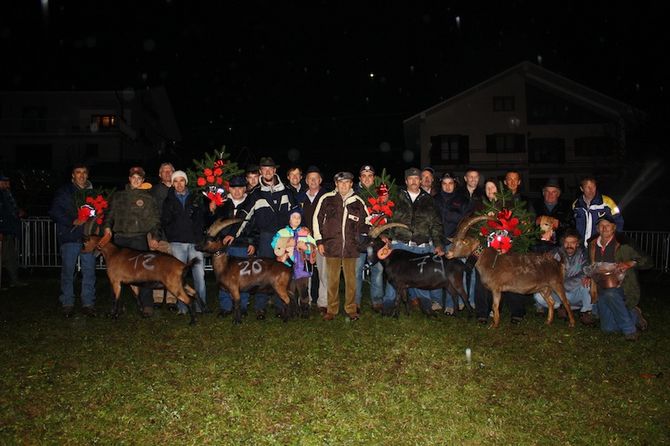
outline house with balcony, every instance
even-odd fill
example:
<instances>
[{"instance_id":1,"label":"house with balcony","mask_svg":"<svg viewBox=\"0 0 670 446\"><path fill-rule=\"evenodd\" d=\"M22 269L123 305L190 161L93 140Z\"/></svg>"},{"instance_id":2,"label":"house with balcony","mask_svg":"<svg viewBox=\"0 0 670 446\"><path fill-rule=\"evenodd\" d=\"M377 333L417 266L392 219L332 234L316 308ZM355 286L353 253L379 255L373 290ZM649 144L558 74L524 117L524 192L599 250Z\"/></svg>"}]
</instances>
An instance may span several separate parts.
<instances>
[{"instance_id":1,"label":"house with balcony","mask_svg":"<svg viewBox=\"0 0 670 446\"><path fill-rule=\"evenodd\" d=\"M404 120L405 146L420 155L421 165L431 165L439 172L452 171L461 176L468 166L476 167L484 178L501 176L509 169L518 170L523 177L523 190L537 196L546 180L551 176L560 178L564 192L572 196L579 187L579 180L586 175L593 175L601 181L616 178L620 170L622 156L627 146L627 134L639 124L643 113L626 104L530 62L522 62L477 85Z\"/></svg>"},{"instance_id":2,"label":"house with balcony","mask_svg":"<svg viewBox=\"0 0 670 446\"><path fill-rule=\"evenodd\" d=\"M0 92L0 164L5 171L21 169L38 169L50 171L57 175L66 175L73 162L87 162L95 172L96 183L113 183L123 176L126 169L133 164L144 164L165 154L181 138L172 107L166 91L163 87L142 90L76 91L11 91Z\"/></svg>"}]
</instances>

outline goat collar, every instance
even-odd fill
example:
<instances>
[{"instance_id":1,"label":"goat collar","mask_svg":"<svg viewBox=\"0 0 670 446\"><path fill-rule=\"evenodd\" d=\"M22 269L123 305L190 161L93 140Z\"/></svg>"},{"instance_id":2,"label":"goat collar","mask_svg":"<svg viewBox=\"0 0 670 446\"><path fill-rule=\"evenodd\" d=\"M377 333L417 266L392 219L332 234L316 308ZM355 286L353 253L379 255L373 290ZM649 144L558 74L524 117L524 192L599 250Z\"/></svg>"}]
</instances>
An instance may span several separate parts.
<instances>
[{"instance_id":1,"label":"goat collar","mask_svg":"<svg viewBox=\"0 0 670 446\"><path fill-rule=\"evenodd\" d=\"M472 255L478 258L480 257L484 250L484 248L480 245L473 251Z\"/></svg>"},{"instance_id":2,"label":"goat collar","mask_svg":"<svg viewBox=\"0 0 670 446\"><path fill-rule=\"evenodd\" d=\"M227 246L226 248L220 249L213 253L212 255L215 257L217 257L223 255L227 253Z\"/></svg>"}]
</instances>

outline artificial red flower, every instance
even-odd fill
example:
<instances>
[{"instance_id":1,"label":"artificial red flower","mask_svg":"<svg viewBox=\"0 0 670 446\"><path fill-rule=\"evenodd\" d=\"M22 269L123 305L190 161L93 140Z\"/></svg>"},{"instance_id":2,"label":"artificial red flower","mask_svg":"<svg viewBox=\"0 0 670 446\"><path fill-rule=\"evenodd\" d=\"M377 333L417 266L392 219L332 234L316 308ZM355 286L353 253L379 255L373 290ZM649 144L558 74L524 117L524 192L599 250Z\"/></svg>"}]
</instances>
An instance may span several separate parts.
<instances>
[{"instance_id":1,"label":"artificial red flower","mask_svg":"<svg viewBox=\"0 0 670 446\"><path fill-rule=\"evenodd\" d=\"M201 177L198 177L197 181L197 185L201 187L205 186L206 182L205 178Z\"/></svg>"},{"instance_id":2,"label":"artificial red flower","mask_svg":"<svg viewBox=\"0 0 670 446\"><path fill-rule=\"evenodd\" d=\"M225 165L225 161L221 159L220 159L216 161L215 160L214 167L223 167Z\"/></svg>"},{"instance_id":3,"label":"artificial red flower","mask_svg":"<svg viewBox=\"0 0 670 446\"><path fill-rule=\"evenodd\" d=\"M485 227L487 226L482 226L480 230L481 236L482 234L485 238L486 237L488 236L490 232L489 232L488 228Z\"/></svg>"},{"instance_id":4,"label":"artificial red flower","mask_svg":"<svg viewBox=\"0 0 670 446\"><path fill-rule=\"evenodd\" d=\"M227 193L229 190L229 181L225 180L223 182L223 187Z\"/></svg>"},{"instance_id":5,"label":"artificial red flower","mask_svg":"<svg viewBox=\"0 0 670 446\"><path fill-rule=\"evenodd\" d=\"M212 175L212 169L208 168L205 168L203 172L204 174L204 176L208 177Z\"/></svg>"},{"instance_id":6,"label":"artificial red flower","mask_svg":"<svg viewBox=\"0 0 670 446\"><path fill-rule=\"evenodd\" d=\"M222 169L217 167L213 172L214 176L220 177L223 173L223 171Z\"/></svg>"},{"instance_id":7,"label":"artificial red flower","mask_svg":"<svg viewBox=\"0 0 670 446\"><path fill-rule=\"evenodd\" d=\"M224 203L225 199L222 194L218 193L209 192L208 191L207 196L210 200L210 201L214 202L217 207L222 205Z\"/></svg>"},{"instance_id":8,"label":"artificial red flower","mask_svg":"<svg viewBox=\"0 0 670 446\"><path fill-rule=\"evenodd\" d=\"M208 183L214 183L215 179L216 178L212 175L208 175L206 178Z\"/></svg>"},{"instance_id":9,"label":"artificial red flower","mask_svg":"<svg viewBox=\"0 0 670 446\"><path fill-rule=\"evenodd\" d=\"M221 185L223 182L223 180L220 176L216 178L216 183L217 185Z\"/></svg>"},{"instance_id":10,"label":"artificial red flower","mask_svg":"<svg viewBox=\"0 0 670 446\"><path fill-rule=\"evenodd\" d=\"M88 205L84 205L80 207L78 211L78 215L77 219L80 221L87 221L91 216L91 211L94 209Z\"/></svg>"},{"instance_id":11,"label":"artificial red flower","mask_svg":"<svg viewBox=\"0 0 670 446\"><path fill-rule=\"evenodd\" d=\"M512 242L509 236L503 235L496 235L490 243L490 247L491 247L500 253L503 254L507 253L511 248Z\"/></svg>"}]
</instances>

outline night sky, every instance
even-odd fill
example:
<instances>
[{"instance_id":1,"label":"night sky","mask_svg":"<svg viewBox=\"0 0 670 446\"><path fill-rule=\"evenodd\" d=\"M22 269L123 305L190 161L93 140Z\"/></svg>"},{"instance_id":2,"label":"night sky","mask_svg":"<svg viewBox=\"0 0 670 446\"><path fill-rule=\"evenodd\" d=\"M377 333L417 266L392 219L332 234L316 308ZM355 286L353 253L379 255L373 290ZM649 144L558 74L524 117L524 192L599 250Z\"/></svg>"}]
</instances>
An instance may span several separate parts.
<instances>
[{"instance_id":1,"label":"night sky","mask_svg":"<svg viewBox=\"0 0 670 446\"><path fill-rule=\"evenodd\" d=\"M181 131L180 156L187 159L225 144L242 164L268 153L283 163L291 159L303 167L314 162L330 169L375 161L381 156L380 147L385 142L393 154L402 154L402 120L526 59L650 113L646 138L661 140L661 125L668 115L668 69L662 65L669 53L667 23L661 1L652 6L636 3L588 2L502 2L492 7L479 2L294 2L246 2L244 7L227 2L143 1L124 6L122 2L75 2L23 0L12 6L3 5L0 32L2 49L1 90L142 88L161 85L167 87Z\"/></svg>"}]
</instances>

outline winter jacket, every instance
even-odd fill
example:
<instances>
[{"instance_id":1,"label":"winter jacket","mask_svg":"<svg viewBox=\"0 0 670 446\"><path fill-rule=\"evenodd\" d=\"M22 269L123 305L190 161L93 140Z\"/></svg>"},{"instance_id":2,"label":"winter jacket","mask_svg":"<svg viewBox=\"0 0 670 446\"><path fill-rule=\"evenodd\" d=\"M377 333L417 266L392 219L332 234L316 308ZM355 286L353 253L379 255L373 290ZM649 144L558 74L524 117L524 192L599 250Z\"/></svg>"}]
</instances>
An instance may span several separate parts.
<instances>
[{"instance_id":1,"label":"winter jacket","mask_svg":"<svg viewBox=\"0 0 670 446\"><path fill-rule=\"evenodd\" d=\"M624 293L626 306L631 309L639 304L640 296L640 289L637 270L641 270L650 269L653 265L651 258L637 249L632 242L627 239L623 234L617 233L613 242L616 243L614 248L615 250L614 259L616 263L633 260L637 262L635 266L627 271L621 286ZM598 237L596 236L591 239L588 244L588 249L590 264L595 262ZM592 280L592 286L596 285Z\"/></svg>"},{"instance_id":2,"label":"winter jacket","mask_svg":"<svg viewBox=\"0 0 670 446\"><path fill-rule=\"evenodd\" d=\"M161 210L163 209L163 204L168 195L168 191L173 188L168 186L161 182L151 188L151 194L155 201L158 209Z\"/></svg>"},{"instance_id":3,"label":"winter jacket","mask_svg":"<svg viewBox=\"0 0 670 446\"><path fill-rule=\"evenodd\" d=\"M461 189L458 189L459 194L461 194L462 198L466 202L464 214L465 216L469 216L478 210L482 208L482 200L486 197L484 192L482 188L478 187L470 194L470 193L466 186Z\"/></svg>"},{"instance_id":4,"label":"winter jacket","mask_svg":"<svg viewBox=\"0 0 670 446\"><path fill-rule=\"evenodd\" d=\"M584 269L589 263L586 251L579 246L572 257L568 255L563 247L559 247L554 250L554 258L564 264L564 284L566 292L572 291L578 288L582 285L582 281L585 276Z\"/></svg>"},{"instance_id":5,"label":"winter jacket","mask_svg":"<svg viewBox=\"0 0 670 446\"><path fill-rule=\"evenodd\" d=\"M597 234L596 222L602 217L609 215L614 219L617 232L623 232L624 220L615 202L608 196L597 193L588 206L586 204L584 200L583 195L574 201L572 206L576 229L585 242Z\"/></svg>"},{"instance_id":6,"label":"winter jacket","mask_svg":"<svg viewBox=\"0 0 670 446\"><path fill-rule=\"evenodd\" d=\"M83 195L84 190L92 190L92 185L88 180L85 189L80 189L75 183L70 183L63 186L56 191L49 213L52 219L56 224L57 237L59 245L66 243L79 243L82 241L84 225L73 226L73 222L78 218L78 206L76 202L76 198L79 192Z\"/></svg>"},{"instance_id":7,"label":"winter jacket","mask_svg":"<svg viewBox=\"0 0 670 446\"><path fill-rule=\"evenodd\" d=\"M197 243L202 240L204 229L204 213L202 202L196 194L189 191L186 197L184 204L180 201L174 188L169 188L167 195L163 203L161 215L161 226L168 242Z\"/></svg>"},{"instance_id":8,"label":"winter jacket","mask_svg":"<svg viewBox=\"0 0 670 446\"><path fill-rule=\"evenodd\" d=\"M410 229L398 228L392 228L389 232L392 239L398 241L405 243L411 242L420 245L425 243L432 242L435 247L444 247L445 241L441 217L440 216L433 197L422 189L413 203L408 192L404 189L399 192L399 197L394 208L394 212L391 220L394 223L402 223L408 226Z\"/></svg>"},{"instance_id":9,"label":"winter jacket","mask_svg":"<svg viewBox=\"0 0 670 446\"><path fill-rule=\"evenodd\" d=\"M296 203L302 207L303 215L303 223L313 234L313 219L316 208L321 197L327 192L325 188L321 187L317 193L313 200L310 200L307 194L308 189L303 190L296 198Z\"/></svg>"},{"instance_id":10,"label":"winter jacket","mask_svg":"<svg viewBox=\"0 0 670 446\"><path fill-rule=\"evenodd\" d=\"M228 235L236 236L230 246L235 247L242 247L246 248L250 245L256 246L258 235L254 230L253 225L246 225L244 231L237 233L244 222L249 220L249 214L254 204L254 200L249 194L236 206L229 193L223 205L215 209L214 216L206 223L209 227L216 219L230 219L235 218L243 221L228 227L223 230L222 238Z\"/></svg>"},{"instance_id":11,"label":"winter jacket","mask_svg":"<svg viewBox=\"0 0 670 446\"><path fill-rule=\"evenodd\" d=\"M457 190L451 193L447 193L441 190L434 198L437 209L441 219L445 238L452 237L455 233L457 228L464 216L467 204L464 198L464 195Z\"/></svg>"},{"instance_id":12,"label":"winter jacket","mask_svg":"<svg viewBox=\"0 0 670 446\"><path fill-rule=\"evenodd\" d=\"M335 190L323 195L317 205L313 222L314 236L318 245L324 245L325 257L355 258L359 257L358 241L360 234L368 232L369 227L366 223L366 219L369 215L366 205L362 198L352 191L345 199Z\"/></svg>"},{"instance_id":13,"label":"winter jacket","mask_svg":"<svg viewBox=\"0 0 670 446\"><path fill-rule=\"evenodd\" d=\"M249 221L253 221L253 224L259 233L270 234L270 241L272 236L289 221L289 211L292 205L289 192L276 174L275 177L275 185L267 185L261 176L260 183L260 188L250 196L255 201L249 213ZM245 220L238 230L237 236L241 235L245 228L249 222Z\"/></svg>"},{"instance_id":14,"label":"winter jacket","mask_svg":"<svg viewBox=\"0 0 670 446\"><path fill-rule=\"evenodd\" d=\"M125 190L115 192L112 196L108 213L105 219L104 228L110 228L115 234L129 238L150 233L157 238L160 230L160 222L159 211L153 198L150 193L150 189L133 189L127 184Z\"/></svg>"}]
</instances>

